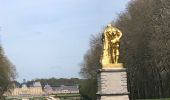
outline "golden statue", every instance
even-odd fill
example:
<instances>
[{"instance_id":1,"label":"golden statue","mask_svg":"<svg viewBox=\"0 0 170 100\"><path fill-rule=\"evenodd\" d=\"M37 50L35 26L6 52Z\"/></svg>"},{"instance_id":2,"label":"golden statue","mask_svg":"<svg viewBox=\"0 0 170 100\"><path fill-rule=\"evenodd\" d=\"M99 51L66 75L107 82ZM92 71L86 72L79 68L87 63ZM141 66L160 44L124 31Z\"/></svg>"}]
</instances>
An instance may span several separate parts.
<instances>
[{"instance_id":1,"label":"golden statue","mask_svg":"<svg viewBox=\"0 0 170 100\"><path fill-rule=\"evenodd\" d=\"M120 39L122 36L122 34L120 30L114 27L110 24L108 24L103 33L102 37L103 49L103 53L101 59L101 63L103 67L103 68L108 67L112 67L112 65L118 64L119 54L119 45Z\"/></svg>"}]
</instances>

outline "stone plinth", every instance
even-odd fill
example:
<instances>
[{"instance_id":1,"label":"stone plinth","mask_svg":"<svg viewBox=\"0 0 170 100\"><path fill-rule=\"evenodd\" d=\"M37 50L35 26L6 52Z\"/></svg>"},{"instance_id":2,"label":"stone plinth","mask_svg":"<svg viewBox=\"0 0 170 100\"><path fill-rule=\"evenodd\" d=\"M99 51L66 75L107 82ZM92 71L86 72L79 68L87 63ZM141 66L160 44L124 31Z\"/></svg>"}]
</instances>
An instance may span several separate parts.
<instances>
[{"instance_id":1,"label":"stone plinth","mask_svg":"<svg viewBox=\"0 0 170 100\"><path fill-rule=\"evenodd\" d=\"M109 67L104 69L100 69L98 72L98 93L97 91L98 100L129 100L127 88L127 78L126 69L122 67L117 67L113 68L115 67L109 68Z\"/></svg>"}]
</instances>

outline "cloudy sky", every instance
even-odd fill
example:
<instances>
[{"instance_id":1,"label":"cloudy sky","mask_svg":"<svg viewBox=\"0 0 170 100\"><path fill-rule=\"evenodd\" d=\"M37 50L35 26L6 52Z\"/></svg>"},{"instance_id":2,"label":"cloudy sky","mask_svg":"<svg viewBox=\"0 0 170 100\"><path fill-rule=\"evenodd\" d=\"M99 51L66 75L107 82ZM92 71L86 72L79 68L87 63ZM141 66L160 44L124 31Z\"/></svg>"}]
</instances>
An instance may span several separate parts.
<instances>
[{"instance_id":1,"label":"cloudy sky","mask_svg":"<svg viewBox=\"0 0 170 100\"><path fill-rule=\"evenodd\" d=\"M6 55L12 63L16 66L18 74L17 80L22 81L25 77L25 79L29 80L37 78L45 78L54 77L59 78L64 77L62 78L80 77L79 74L80 67L79 65L83 60L83 56L89 48L89 40L92 34L97 34L101 31L103 27L113 20L115 20L117 16L120 12L124 11L126 7L129 0L0 0L0 40L3 47Z\"/></svg>"}]
</instances>

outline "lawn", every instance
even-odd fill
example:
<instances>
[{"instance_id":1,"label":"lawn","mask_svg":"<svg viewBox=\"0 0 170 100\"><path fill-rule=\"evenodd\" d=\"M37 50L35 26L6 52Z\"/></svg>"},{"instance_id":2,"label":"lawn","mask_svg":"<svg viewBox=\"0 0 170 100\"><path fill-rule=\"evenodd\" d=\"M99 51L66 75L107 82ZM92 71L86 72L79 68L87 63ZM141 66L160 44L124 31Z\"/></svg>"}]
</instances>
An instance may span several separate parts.
<instances>
[{"instance_id":1,"label":"lawn","mask_svg":"<svg viewBox=\"0 0 170 100\"><path fill-rule=\"evenodd\" d=\"M33 97L35 98L31 98L28 100L48 100L44 97ZM11 98L7 98L4 100L23 100L21 99Z\"/></svg>"},{"instance_id":2,"label":"lawn","mask_svg":"<svg viewBox=\"0 0 170 100\"><path fill-rule=\"evenodd\" d=\"M44 97L33 97L35 98L31 98L30 100L48 100Z\"/></svg>"},{"instance_id":3,"label":"lawn","mask_svg":"<svg viewBox=\"0 0 170 100\"><path fill-rule=\"evenodd\" d=\"M135 99L138 100L170 100L170 98L163 98L161 99Z\"/></svg>"}]
</instances>

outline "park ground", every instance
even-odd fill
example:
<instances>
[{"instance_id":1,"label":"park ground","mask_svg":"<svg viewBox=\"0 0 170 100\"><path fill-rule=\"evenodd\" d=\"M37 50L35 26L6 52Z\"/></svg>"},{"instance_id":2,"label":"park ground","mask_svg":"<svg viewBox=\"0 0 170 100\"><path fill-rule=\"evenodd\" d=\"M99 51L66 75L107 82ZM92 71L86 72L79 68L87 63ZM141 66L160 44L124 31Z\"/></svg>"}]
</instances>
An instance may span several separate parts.
<instances>
[{"instance_id":1,"label":"park ground","mask_svg":"<svg viewBox=\"0 0 170 100\"><path fill-rule=\"evenodd\" d=\"M50 97L34 97L36 98L26 99L5 99L8 100L77 100L75 99L62 99ZM161 99L135 99L138 100L170 100L170 98L163 98Z\"/></svg>"}]
</instances>

